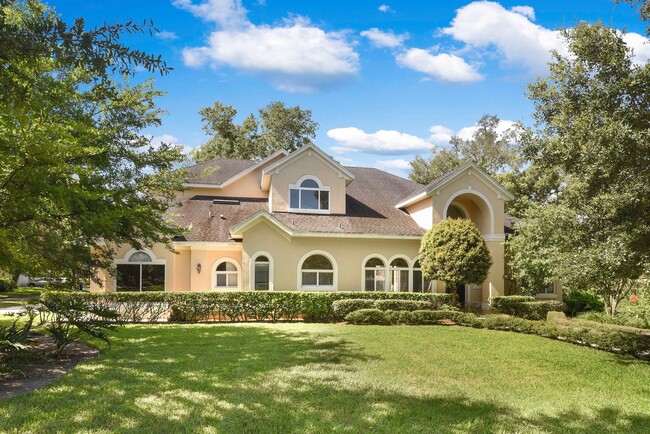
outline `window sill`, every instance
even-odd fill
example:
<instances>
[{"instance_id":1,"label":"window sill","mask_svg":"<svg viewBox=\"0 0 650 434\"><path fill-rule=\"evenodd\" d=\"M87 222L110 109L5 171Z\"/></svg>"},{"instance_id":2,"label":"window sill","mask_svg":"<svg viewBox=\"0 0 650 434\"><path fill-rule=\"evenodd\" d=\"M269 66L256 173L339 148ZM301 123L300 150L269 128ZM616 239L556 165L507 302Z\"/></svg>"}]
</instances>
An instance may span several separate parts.
<instances>
[{"instance_id":1,"label":"window sill","mask_svg":"<svg viewBox=\"0 0 650 434\"><path fill-rule=\"evenodd\" d=\"M294 213L311 214L331 214L330 210L326 210L308 209L304 209L288 208L288 212Z\"/></svg>"}]
</instances>

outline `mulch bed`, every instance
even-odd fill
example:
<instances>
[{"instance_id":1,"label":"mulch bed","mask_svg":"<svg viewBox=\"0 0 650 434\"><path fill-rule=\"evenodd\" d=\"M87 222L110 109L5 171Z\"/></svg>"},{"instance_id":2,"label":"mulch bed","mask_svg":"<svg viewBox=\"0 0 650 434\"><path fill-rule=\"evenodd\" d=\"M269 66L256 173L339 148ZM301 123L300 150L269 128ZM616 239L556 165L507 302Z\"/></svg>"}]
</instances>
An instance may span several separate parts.
<instances>
[{"instance_id":1,"label":"mulch bed","mask_svg":"<svg viewBox=\"0 0 650 434\"><path fill-rule=\"evenodd\" d=\"M66 348L62 357L58 360L48 356L55 349L52 337L37 335L33 340L32 347L38 357L17 362L21 370L7 374L0 373L0 399L8 398L39 389L56 380L82 362L98 356L100 351L83 343L72 343Z\"/></svg>"}]
</instances>

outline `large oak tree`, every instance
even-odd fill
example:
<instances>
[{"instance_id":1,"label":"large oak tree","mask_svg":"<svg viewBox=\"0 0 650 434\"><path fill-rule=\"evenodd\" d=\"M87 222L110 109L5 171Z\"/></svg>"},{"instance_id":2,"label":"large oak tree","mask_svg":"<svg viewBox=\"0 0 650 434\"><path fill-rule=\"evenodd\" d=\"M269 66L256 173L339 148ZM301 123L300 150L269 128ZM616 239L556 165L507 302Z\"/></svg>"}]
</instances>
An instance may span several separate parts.
<instances>
[{"instance_id":1,"label":"large oak tree","mask_svg":"<svg viewBox=\"0 0 650 434\"><path fill-rule=\"evenodd\" d=\"M137 68L166 74L170 69L159 57L131 49L119 40L126 34L155 31L152 23L107 24L89 29L81 18L68 26L51 8L33 0L0 0L0 162L0 270L13 273L19 271L34 275L57 274L77 279L91 276L97 268L111 266L114 244L127 243L137 247L158 242L168 243L169 237L178 233L178 228L162 218L176 190L180 189L183 173L174 169L182 159L181 149L165 144L153 147L141 130L159 124L161 112L154 101L161 94L149 80L131 86L130 81Z\"/></svg>"}]
</instances>

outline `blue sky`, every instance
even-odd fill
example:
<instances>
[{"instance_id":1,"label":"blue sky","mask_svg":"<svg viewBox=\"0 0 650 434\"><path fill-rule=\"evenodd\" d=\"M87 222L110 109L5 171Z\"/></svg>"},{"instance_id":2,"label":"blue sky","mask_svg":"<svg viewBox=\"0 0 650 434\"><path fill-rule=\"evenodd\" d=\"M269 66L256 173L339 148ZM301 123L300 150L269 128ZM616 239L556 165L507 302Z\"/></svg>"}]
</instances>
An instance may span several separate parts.
<instances>
[{"instance_id":1,"label":"blue sky","mask_svg":"<svg viewBox=\"0 0 650 434\"><path fill-rule=\"evenodd\" d=\"M645 37L645 27L632 7L606 0L469 2L465 1L399 1L161 0L58 0L49 2L67 22L81 15L89 25L152 18L161 32L153 37L138 35L124 39L131 47L160 54L175 69L166 77L155 76L156 86L168 94L159 99L159 105L168 112L161 127L146 132L159 140L182 144L188 150L206 141L197 110L218 101L235 106L241 119L270 102L279 101L309 109L320 126L315 143L344 164L380 168L406 177L409 162L418 154L426 154L435 147L445 146L451 134L470 137L474 123L485 113L499 115L505 128L516 120L529 124L532 105L525 97L525 86L537 76L546 74L549 49L565 50L556 29L574 26L578 20L599 21L628 32L625 40L635 49L635 61L642 64L650 59L650 45Z\"/></svg>"}]
</instances>

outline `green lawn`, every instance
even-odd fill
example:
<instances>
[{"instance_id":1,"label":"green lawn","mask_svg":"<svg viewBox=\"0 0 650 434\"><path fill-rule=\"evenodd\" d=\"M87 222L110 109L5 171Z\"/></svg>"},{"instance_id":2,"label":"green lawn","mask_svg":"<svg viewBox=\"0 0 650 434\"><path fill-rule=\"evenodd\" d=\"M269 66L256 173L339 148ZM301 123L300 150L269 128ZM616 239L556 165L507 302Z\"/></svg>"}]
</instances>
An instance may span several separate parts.
<instances>
[{"instance_id":1,"label":"green lawn","mask_svg":"<svg viewBox=\"0 0 650 434\"><path fill-rule=\"evenodd\" d=\"M100 358L80 366L46 389L0 402L0 432L204 432L245 433L268 432L375 432L398 433L435 432L646 432L650 429L650 365L636 360L533 336L457 327L427 326L360 326L325 324L231 324L227 325L182 325L130 326L116 332L112 345Z\"/></svg>"}]
</instances>

